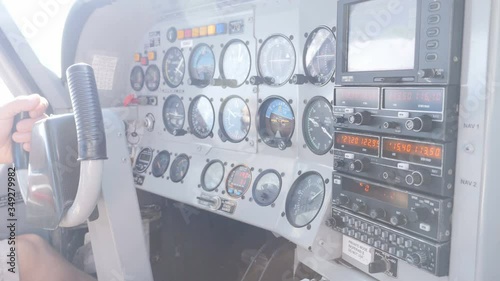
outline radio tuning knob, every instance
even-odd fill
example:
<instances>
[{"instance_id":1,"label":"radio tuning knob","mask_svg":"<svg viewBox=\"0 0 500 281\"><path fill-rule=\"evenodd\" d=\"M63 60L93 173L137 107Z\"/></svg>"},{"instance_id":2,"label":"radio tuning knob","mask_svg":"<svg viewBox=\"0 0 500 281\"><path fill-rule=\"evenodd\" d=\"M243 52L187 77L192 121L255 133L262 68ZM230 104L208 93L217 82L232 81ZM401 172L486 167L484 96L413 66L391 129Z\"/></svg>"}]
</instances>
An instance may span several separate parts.
<instances>
[{"instance_id":1,"label":"radio tuning knob","mask_svg":"<svg viewBox=\"0 0 500 281\"><path fill-rule=\"evenodd\" d=\"M308 78L304 75L300 74L295 74L292 78L292 84L298 85L302 85L307 83L308 82Z\"/></svg>"},{"instance_id":2,"label":"radio tuning knob","mask_svg":"<svg viewBox=\"0 0 500 281\"><path fill-rule=\"evenodd\" d=\"M340 168L344 167L346 163L344 162L346 161L340 160L336 160L334 163L334 169Z\"/></svg>"},{"instance_id":3,"label":"radio tuning knob","mask_svg":"<svg viewBox=\"0 0 500 281\"><path fill-rule=\"evenodd\" d=\"M410 254L406 257L406 261L412 265L416 266L425 265L427 261L427 253L423 252L424 251L421 251L417 252Z\"/></svg>"},{"instance_id":4,"label":"radio tuning knob","mask_svg":"<svg viewBox=\"0 0 500 281\"><path fill-rule=\"evenodd\" d=\"M357 213L361 212L365 212L365 211L367 208L366 204L363 202L354 202L352 205L351 209L355 212Z\"/></svg>"},{"instance_id":5,"label":"radio tuning knob","mask_svg":"<svg viewBox=\"0 0 500 281\"><path fill-rule=\"evenodd\" d=\"M371 122L372 117L370 112L364 111L362 112L358 112L353 115L352 114L349 118L349 123L356 125L369 125Z\"/></svg>"},{"instance_id":6,"label":"radio tuning knob","mask_svg":"<svg viewBox=\"0 0 500 281\"><path fill-rule=\"evenodd\" d=\"M396 177L396 173L393 171L386 171L382 173L382 178L385 180L394 180Z\"/></svg>"},{"instance_id":7,"label":"radio tuning knob","mask_svg":"<svg viewBox=\"0 0 500 281\"><path fill-rule=\"evenodd\" d=\"M416 208L412 208L409 215L409 221L413 223L420 222L425 222L431 215L431 213L428 208L422 207L418 207Z\"/></svg>"},{"instance_id":8,"label":"radio tuning knob","mask_svg":"<svg viewBox=\"0 0 500 281\"><path fill-rule=\"evenodd\" d=\"M405 215L395 215L390 218L390 223L395 226L403 226L407 224L407 219Z\"/></svg>"},{"instance_id":9,"label":"radio tuning knob","mask_svg":"<svg viewBox=\"0 0 500 281\"><path fill-rule=\"evenodd\" d=\"M342 228L346 225L345 224L340 216L334 215L333 217L329 218L326 222L326 226L331 228L340 227L338 228Z\"/></svg>"},{"instance_id":10,"label":"radio tuning knob","mask_svg":"<svg viewBox=\"0 0 500 281\"><path fill-rule=\"evenodd\" d=\"M431 117L427 115L422 115L424 116L417 117L407 121L405 124L406 129L411 131L420 132L427 132L432 131L433 128L432 117Z\"/></svg>"},{"instance_id":11,"label":"radio tuning knob","mask_svg":"<svg viewBox=\"0 0 500 281\"><path fill-rule=\"evenodd\" d=\"M250 79L250 84L252 85L256 85L254 86L260 85L264 83L264 78L263 78L259 76L252 76Z\"/></svg>"},{"instance_id":12,"label":"radio tuning knob","mask_svg":"<svg viewBox=\"0 0 500 281\"><path fill-rule=\"evenodd\" d=\"M419 78L423 79L434 78L443 78L444 76L444 74L442 70L438 69L423 69L419 70L417 74L418 74Z\"/></svg>"},{"instance_id":13,"label":"radio tuning knob","mask_svg":"<svg viewBox=\"0 0 500 281\"><path fill-rule=\"evenodd\" d=\"M428 172L420 171L416 171L406 176L405 179L406 184L418 187L423 185L429 182L430 180L430 176Z\"/></svg>"},{"instance_id":14,"label":"radio tuning knob","mask_svg":"<svg viewBox=\"0 0 500 281\"><path fill-rule=\"evenodd\" d=\"M349 168L350 168L351 171L358 172L358 173L367 171L370 165L370 161L368 158L364 158L362 159L358 159L351 163Z\"/></svg>"},{"instance_id":15,"label":"radio tuning knob","mask_svg":"<svg viewBox=\"0 0 500 281\"><path fill-rule=\"evenodd\" d=\"M348 204L349 204L350 200L349 197L348 197L344 195L340 195L337 200L339 204L340 205L344 205L344 206Z\"/></svg>"},{"instance_id":16,"label":"radio tuning knob","mask_svg":"<svg viewBox=\"0 0 500 281\"><path fill-rule=\"evenodd\" d=\"M340 116L334 116L334 120L333 118L334 123L339 124L345 123L346 119L344 117Z\"/></svg>"},{"instance_id":17,"label":"radio tuning knob","mask_svg":"<svg viewBox=\"0 0 500 281\"><path fill-rule=\"evenodd\" d=\"M394 129L398 127L399 125L399 123L395 122L384 122L383 124L383 128L386 129Z\"/></svg>"},{"instance_id":18,"label":"radio tuning knob","mask_svg":"<svg viewBox=\"0 0 500 281\"><path fill-rule=\"evenodd\" d=\"M369 214L372 219L380 219L385 218L386 214L386 211L384 209L378 208L376 209L372 209Z\"/></svg>"}]
</instances>

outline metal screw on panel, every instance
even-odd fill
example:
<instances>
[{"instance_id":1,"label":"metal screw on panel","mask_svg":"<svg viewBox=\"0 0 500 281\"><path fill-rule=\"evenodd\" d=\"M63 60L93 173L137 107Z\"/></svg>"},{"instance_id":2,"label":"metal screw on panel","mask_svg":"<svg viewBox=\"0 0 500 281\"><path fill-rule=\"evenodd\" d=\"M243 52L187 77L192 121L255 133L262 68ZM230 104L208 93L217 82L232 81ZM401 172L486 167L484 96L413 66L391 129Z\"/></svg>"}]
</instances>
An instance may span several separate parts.
<instances>
[{"instance_id":1,"label":"metal screw on panel","mask_svg":"<svg viewBox=\"0 0 500 281\"><path fill-rule=\"evenodd\" d=\"M118 137L122 137L122 133L120 132L118 132Z\"/></svg>"},{"instance_id":2,"label":"metal screw on panel","mask_svg":"<svg viewBox=\"0 0 500 281\"><path fill-rule=\"evenodd\" d=\"M202 151L202 147L200 146L198 146L197 149L197 151L201 152Z\"/></svg>"},{"instance_id":3,"label":"metal screw on panel","mask_svg":"<svg viewBox=\"0 0 500 281\"><path fill-rule=\"evenodd\" d=\"M450 190L452 189L453 185L451 183L447 185L447 189Z\"/></svg>"},{"instance_id":4,"label":"metal screw on panel","mask_svg":"<svg viewBox=\"0 0 500 281\"><path fill-rule=\"evenodd\" d=\"M258 91L257 87L253 87L253 93L257 93Z\"/></svg>"},{"instance_id":5,"label":"metal screw on panel","mask_svg":"<svg viewBox=\"0 0 500 281\"><path fill-rule=\"evenodd\" d=\"M123 163L126 163L127 161L127 159L125 158L123 158L121 159Z\"/></svg>"},{"instance_id":6,"label":"metal screw on panel","mask_svg":"<svg viewBox=\"0 0 500 281\"><path fill-rule=\"evenodd\" d=\"M448 208L452 208L452 204L450 201L447 205Z\"/></svg>"},{"instance_id":7,"label":"metal screw on panel","mask_svg":"<svg viewBox=\"0 0 500 281\"><path fill-rule=\"evenodd\" d=\"M264 170L260 169L258 171L259 173L263 173L261 172Z\"/></svg>"},{"instance_id":8,"label":"metal screw on panel","mask_svg":"<svg viewBox=\"0 0 500 281\"><path fill-rule=\"evenodd\" d=\"M249 142L250 146L254 146L255 145L254 141L251 141Z\"/></svg>"},{"instance_id":9,"label":"metal screw on panel","mask_svg":"<svg viewBox=\"0 0 500 281\"><path fill-rule=\"evenodd\" d=\"M475 151L475 147L471 144L467 144L465 147L465 152L470 153L474 153Z\"/></svg>"},{"instance_id":10,"label":"metal screw on panel","mask_svg":"<svg viewBox=\"0 0 500 281\"><path fill-rule=\"evenodd\" d=\"M453 60L455 63L460 61L459 60L459 59L456 55L455 57L454 55Z\"/></svg>"},{"instance_id":11,"label":"metal screw on panel","mask_svg":"<svg viewBox=\"0 0 500 281\"><path fill-rule=\"evenodd\" d=\"M451 232L450 234L450 231L446 231L445 234L446 236L450 236Z\"/></svg>"},{"instance_id":12,"label":"metal screw on panel","mask_svg":"<svg viewBox=\"0 0 500 281\"><path fill-rule=\"evenodd\" d=\"M308 102L306 98L303 102L305 103L303 104L308 104L306 103Z\"/></svg>"},{"instance_id":13,"label":"metal screw on panel","mask_svg":"<svg viewBox=\"0 0 500 281\"><path fill-rule=\"evenodd\" d=\"M303 148L305 149L307 147L306 144L303 144Z\"/></svg>"}]
</instances>

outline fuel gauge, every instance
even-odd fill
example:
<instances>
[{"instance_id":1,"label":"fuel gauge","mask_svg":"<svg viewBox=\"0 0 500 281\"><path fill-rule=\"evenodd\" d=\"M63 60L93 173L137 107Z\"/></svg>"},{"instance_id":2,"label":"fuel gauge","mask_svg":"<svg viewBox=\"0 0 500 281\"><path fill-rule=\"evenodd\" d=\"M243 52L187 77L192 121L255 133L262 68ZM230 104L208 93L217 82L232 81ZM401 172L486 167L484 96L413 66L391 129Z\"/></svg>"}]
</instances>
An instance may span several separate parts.
<instances>
[{"instance_id":1,"label":"fuel gauge","mask_svg":"<svg viewBox=\"0 0 500 281\"><path fill-rule=\"evenodd\" d=\"M146 86L149 91L155 91L159 88L160 82L160 71L157 65L151 65L147 68L145 76L145 82Z\"/></svg>"}]
</instances>

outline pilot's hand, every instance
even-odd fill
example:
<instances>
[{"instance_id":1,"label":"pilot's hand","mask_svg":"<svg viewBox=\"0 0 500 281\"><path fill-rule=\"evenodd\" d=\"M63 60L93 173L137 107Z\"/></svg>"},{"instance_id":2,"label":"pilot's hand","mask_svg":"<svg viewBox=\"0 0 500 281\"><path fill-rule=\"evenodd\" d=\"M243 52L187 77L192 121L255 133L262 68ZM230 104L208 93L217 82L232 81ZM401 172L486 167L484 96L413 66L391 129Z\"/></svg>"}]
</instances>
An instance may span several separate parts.
<instances>
[{"instance_id":1,"label":"pilot's hand","mask_svg":"<svg viewBox=\"0 0 500 281\"><path fill-rule=\"evenodd\" d=\"M12 163L12 141L23 144L23 148L27 151L30 152L31 133L34 123L46 117L45 112L48 106L48 101L44 98L37 94L26 96L21 96L1 104L0 105L0 163L7 164ZM21 112L29 112L30 118L18 122L15 133L11 135L14 117Z\"/></svg>"}]
</instances>

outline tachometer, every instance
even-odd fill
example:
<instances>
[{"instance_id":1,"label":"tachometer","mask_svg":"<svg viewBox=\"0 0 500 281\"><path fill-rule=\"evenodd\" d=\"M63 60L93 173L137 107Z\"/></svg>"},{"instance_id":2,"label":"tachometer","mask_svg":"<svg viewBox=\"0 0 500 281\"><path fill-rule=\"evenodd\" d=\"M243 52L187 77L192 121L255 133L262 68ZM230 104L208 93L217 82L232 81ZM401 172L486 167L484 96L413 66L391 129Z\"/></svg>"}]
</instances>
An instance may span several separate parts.
<instances>
[{"instance_id":1,"label":"tachometer","mask_svg":"<svg viewBox=\"0 0 500 281\"><path fill-rule=\"evenodd\" d=\"M226 190L229 196L236 198L240 198L246 193L250 186L252 181L252 173L250 168L244 165L241 165L236 167L229 173L226 184Z\"/></svg>"},{"instance_id":2,"label":"tachometer","mask_svg":"<svg viewBox=\"0 0 500 281\"><path fill-rule=\"evenodd\" d=\"M323 155L329 152L333 145L333 138L334 130L332 106L326 98L317 96L311 99L304 110L303 121L303 132L305 141L310 150L317 155Z\"/></svg>"},{"instance_id":3,"label":"tachometer","mask_svg":"<svg viewBox=\"0 0 500 281\"><path fill-rule=\"evenodd\" d=\"M250 124L251 120L249 107L246 103L241 97L237 96L230 96L225 100L221 106L219 117L219 121L221 129L220 134L222 140L225 141L227 140L231 142L236 143L243 141L246 137L250 129Z\"/></svg>"},{"instance_id":4,"label":"tachometer","mask_svg":"<svg viewBox=\"0 0 500 281\"><path fill-rule=\"evenodd\" d=\"M169 166L170 162L170 153L167 151L163 150L157 155L153 161L152 166L152 172L153 176L158 178L163 176L164 174L167 170Z\"/></svg>"},{"instance_id":5,"label":"tachometer","mask_svg":"<svg viewBox=\"0 0 500 281\"><path fill-rule=\"evenodd\" d=\"M146 86L149 91L155 91L159 88L160 82L160 77L161 75L158 66L154 65L150 65L146 70L145 77L145 82Z\"/></svg>"},{"instance_id":6,"label":"tachometer","mask_svg":"<svg viewBox=\"0 0 500 281\"><path fill-rule=\"evenodd\" d=\"M258 125L258 129L261 140L268 145L283 150L290 146L291 146L291 139L293 135L295 127L295 117L292 109L289 103L281 97L270 97L263 102L259 109L258 118L259 116Z\"/></svg>"},{"instance_id":7,"label":"tachometer","mask_svg":"<svg viewBox=\"0 0 500 281\"><path fill-rule=\"evenodd\" d=\"M136 66L132 69L131 73L130 78L131 87L136 91L141 91L144 85L145 75L143 70L141 66Z\"/></svg>"},{"instance_id":8,"label":"tachometer","mask_svg":"<svg viewBox=\"0 0 500 281\"><path fill-rule=\"evenodd\" d=\"M258 69L260 74L266 83L273 86L281 86L287 83L290 79L294 72L296 64L296 54L295 49L290 39L283 35L274 35L265 40L259 52L258 63Z\"/></svg>"},{"instance_id":9,"label":"tachometer","mask_svg":"<svg viewBox=\"0 0 500 281\"><path fill-rule=\"evenodd\" d=\"M275 170L266 170L259 175L255 181L253 188L253 198L256 203L261 206L268 206L275 202L279 195L281 190L282 183L282 179L280 174Z\"/></svg>"},{"instance_id":10,"label":"tachometer","mask_svg":"<svg viewBox=\"0 0 500 281\"><path fill-rule=\"evenodd\" d=\"M204 190L208 191L212 191L216 189L222 182L224 177L225 168L223 163L219 160L213 160L208 163L205 167L202 173L201 178L201 185Z\"/></svg>"},{"instance_id":11,"label":"tachometer","mask_svg":"<svg viewBox=\"0 0 500 281\"><path fill-rule=\"evenodd\" d=\"M240 40L236 39L231 41L226 45L222 51L220 66L221 76L223 79L231 81L231 82L227 84L233 87L238 87L245 83L249 76L251 68L251 55L249 50L246 44Z\"/></svg>"},{"instance_id":12,"label":"tachometer","mask_svg":"<svg viewBox=\"0 0 500 281\"><path fill-rule=\"evenodd\" d=\"M165 127L170 134L177 136L185 134L185 132L183 129L185 121L185 109L182 101L180 97L176 95L170 95L166 100L163 106L163 120Z\"/></svg>"},{"instance_id":13,"label":"tachometer","mask_svg":"<svg viewBox=\"0 0 500 281\"><path fill-rule=\"evenodd\" d=\"M292 226L299 228L304 227L311 223L317 216L322 206L325 196L325 184L321 175L316 172L308 172L303 174L295 181L290 190L287 198L286 207L286 215L289 222Z\"/></svg>"},{"instance_id":14,"label":"tachometer","mask_svg":"<svg viewBox=\"0 0 500 281\"><path fill-rule=\"evenodd\" d=\"M196 46L193 50L190 57L189 64L189 72L190 76L191 84L200 87L204 87L208 86L213 78L215 70L215 57L213 52L209 45L203 43Z\"/></svg>"},{"instance_id":15,"label":"tachometer","mask_svg":"<svg viewBox=\"0 0 500 281\"><path fill-rule=\"evenodd\" d=\"M182 50L176 47L171 47L166 53L163 60L163 67L162 65L163 72L163 76L167 84L168 85L173 88L177 88L182 83L185 73L185 60L183 55Z\"/></svg>"},{"instance_id":16,"label":"tachometer","mask_svg":"<svg viewBox=\"0 0 500 281\"><path fill-rule=\"evenodd\" d=\"M206 96L200 95L193 99L190 106L188 114L188 119L191 131L192 134L201 139L204 139L212 135L212 131L215 123L215 114L214 109L210 100Z\"/></svg>"},{"instance_id":17,"label":"tachometer","mask_svg":"<svg viewBox=\"0 0 500 281\"><path fill-rule=\"evenodd\" d=\"M189 169L190 163L189 157L185 154L180 154L182 155L177 156L172 163L170 170L170 178L174 183L181 182L185 177Z\"/></svg>"},{"instance_id":18,"label":"tachometer","mask_svg":"<svg viewBox=\"0 0 500 281\"><path fill-rule=\"evenodd\" d=\"M305 72L309 79L313 84L322 86L330 82L335 72L336 60L336 39L334 34L330 28L326 27L319 27L310 34L305 45L304 62L304 66Z\"/></svg>"},{"instance_id":19,"label":"tachometer","mask_svg":"<svg viewBox=\"0 0 500 281\"><path fill-rule=\"evenodd\" d=\"M153 157L153 150L150 148L143 148L145 149L141 150L136 159L134 170L139 173L142 173L146 171L150 165Z\"/></svg>"}]
</instances>

